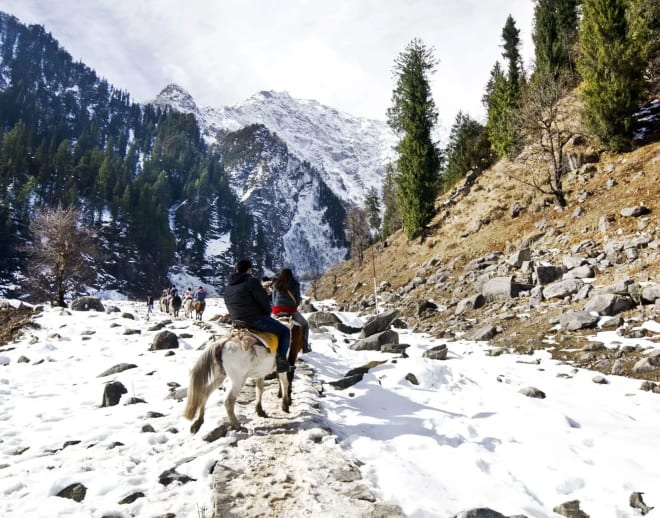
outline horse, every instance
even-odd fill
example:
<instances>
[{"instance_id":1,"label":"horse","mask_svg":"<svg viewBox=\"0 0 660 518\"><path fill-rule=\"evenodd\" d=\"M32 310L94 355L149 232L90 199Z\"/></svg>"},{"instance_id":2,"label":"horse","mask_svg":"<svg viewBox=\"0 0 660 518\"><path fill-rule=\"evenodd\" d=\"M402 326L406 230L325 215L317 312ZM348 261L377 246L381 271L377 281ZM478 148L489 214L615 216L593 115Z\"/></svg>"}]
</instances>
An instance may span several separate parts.
<instances>
[{"instance_id":1,"label":"horse","mask_svg":"<svg viewBox=\"0 0 660 518\"><path fill-rule=\"evenodd\" d=\"M171 298L171 304L172 312L174 317L178 317L180 308L181 308L182 302L182 298L178 295L173 295Z\"/></svg>"},{"instance_id":2,"label":"horse","mask_svg":"<svg viewBox=\"0 0 660 518\"><path fill-rule=\"evenodd\" d=\"M296 322L290 314L286 313L280 313L274 316L279 321L288 327L289 327L291 339L287 359L290 366L294 367L298 356L302 349L304 344L304 331L302 326ZM293 370L295 369L290 369L288 375L288 397L291 402L292 398ZM278 397L282 397L282 388L280 384L278 391Z\"/></svg>"},{"instance_id":3,"label":"horse","mask_svg":"<svg viewBox=\"0 0 660 518\"><path fill-rule=\"evenodd\" d=\"M166 296L164 296L160 298L160 311L164 313L169 313L169 298Z\"/></svg>"},{"instance_id":4,"label":"horse","mask_svg":"<svg viewBox=\"0 0 660 518\"><path fill-rule=\"evenodd\" d=\"M201 321L202 319L202 315L204 311L205 307L205 301L200 300L196 300L194 304L195 314L195 319Z\"/></svg>"},{"instance_id":5,"label":"horse","mask_svg":"<svg viewBox=\"0 0 660 518\"><path fill-rule=\"evenodd\" d=\"M276 353L272 353L250 331L243 329L232 329L230 333L224 337L212 337L191 370L184 417L190 420L198 416L189 429L193 435L199 430L204 421L205 405L210 394L223 383L227 377L230 381L230 387L225 398L224 404L231 427L236 430L246 430L239 423L234 411L234 407L238 396L248 378L254 379L256 388L256 413L261 417L268 417L261 404L265 377L276 370ZM282 411L289 413L290 402L287 372L277 373L281 392L286 395L282 399Z\"/></svg>"},{"instance_id":6,"label":"horse","mask_svg":"<svg viewBox=\"0 0 660 518\"><path fill-rule=\"evenodd\" d=\"M184 314L185 318L192 318L193 314L193 302L191 298L190 297L186 297L183 302L183 304Z\"/></svg>"}]
</instances>

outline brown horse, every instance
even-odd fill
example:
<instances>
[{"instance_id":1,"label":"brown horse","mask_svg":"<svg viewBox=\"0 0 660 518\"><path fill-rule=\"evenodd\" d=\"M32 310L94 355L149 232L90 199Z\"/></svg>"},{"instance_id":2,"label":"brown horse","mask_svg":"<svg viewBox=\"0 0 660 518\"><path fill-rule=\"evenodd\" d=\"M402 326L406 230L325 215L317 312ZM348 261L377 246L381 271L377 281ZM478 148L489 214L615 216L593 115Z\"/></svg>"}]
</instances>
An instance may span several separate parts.
<instances>
[{"instance_id":1,"label":"brown horse","mask_svg":"<svg viewBox=\"0 0 660 518\"><path fill-rule=\"evenodd\" d=\"M203 352L191 370L184 417L191 420L197 416L190 429L193 434L197 432L204 421L205 406L208 398L228 377L230 386L225 398L224 404L232 429L244 429L239 423L234 411L236 400L248 377L255 380L257 401L256 414L262 417L268 417L261 404L265 376L276 370L276 355L260 343L255 336L245 329L235 329L223 338L212 338L207 344ZM287 395L282 398L282 410L288 413L290 404L287 373L278 373L280 391Z\"/></svg>"},{"instance_id":2,"label":"brown horse","mask_svg":"<svg viewBox=\"0 0 660 518\"><path fill-rule=\"evenodd\" d=\"M196 300L194 303L195 315L195 319L201 321L202 319L202 315L204 311L205 307L205 301L200 300Z\"/></svg>"},{"instance_id":3,"label":"brown horse","mask_svg":"<svg viewBox=\"0 0 660 518\"><path fill-rule=\"evenodd\" d=\"M289 365L295 368L295 364L304 344L304 331L302 326L296 322L290 314L286 313L280 313L274 316L279 321L288 327L289 327L291 335L291 341L287 359ZM288 378L288 397L290 401L292 397L293 370L290 370L287 376ZM281 384L278 393L278 397L282 397Z\"/></svg>"}]
</instances>

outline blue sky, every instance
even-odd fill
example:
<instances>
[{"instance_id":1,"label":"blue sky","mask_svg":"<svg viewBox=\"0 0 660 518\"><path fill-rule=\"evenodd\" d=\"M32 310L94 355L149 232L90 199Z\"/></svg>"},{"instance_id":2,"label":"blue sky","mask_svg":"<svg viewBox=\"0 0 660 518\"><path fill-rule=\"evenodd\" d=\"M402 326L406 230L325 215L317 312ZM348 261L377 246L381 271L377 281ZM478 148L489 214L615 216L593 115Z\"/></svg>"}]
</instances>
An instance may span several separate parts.
<instances>
[{"instance_id":1,"label":"blue sky","mask_svg":"<svg viewBox=\"0 0 660 518\"><path fill-rule=\"evenodd\" d=\"M449 1L445 0L336 0L332 1L290 0L217 1L213 0L57 0L0 0L0 9L16 16L24 23L42 25L73 55L140 102L150 100L167 84L174 81L188 90L200 106L234 105L260 90L286 90L294 97L315 100L351 114L384 120L394 82L392 71L395 58L415 36L434 49L439 62L431 83L442 126L449 127L460 109L479 119L484 115L481 99L492 65L501 58L501 30L510 13L520 28L525 65L530 67L533 54L531 32L534 3L530 0Z\"/></svg>"}]
</instances>

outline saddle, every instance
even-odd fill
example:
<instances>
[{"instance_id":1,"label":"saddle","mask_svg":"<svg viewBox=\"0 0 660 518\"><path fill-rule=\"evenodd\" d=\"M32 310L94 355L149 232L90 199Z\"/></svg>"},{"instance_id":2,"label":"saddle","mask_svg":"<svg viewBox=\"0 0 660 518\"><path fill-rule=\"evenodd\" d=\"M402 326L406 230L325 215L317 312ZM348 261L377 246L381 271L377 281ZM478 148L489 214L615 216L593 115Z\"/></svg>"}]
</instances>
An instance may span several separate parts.
<instances>
[{"instance_id":1,"label":"saddle","mask_svg":"<svg viewBox=\"0 0 660 518\"><path fill-rule=\"evenodd\" d=\"M276 334L268 332L251 329L245 321L235 320L231 323L235 329L243 330L256 338L259 344L267 348L271 354L275 354L278 346L278 338Z\"/></svg>"}]
</instances>

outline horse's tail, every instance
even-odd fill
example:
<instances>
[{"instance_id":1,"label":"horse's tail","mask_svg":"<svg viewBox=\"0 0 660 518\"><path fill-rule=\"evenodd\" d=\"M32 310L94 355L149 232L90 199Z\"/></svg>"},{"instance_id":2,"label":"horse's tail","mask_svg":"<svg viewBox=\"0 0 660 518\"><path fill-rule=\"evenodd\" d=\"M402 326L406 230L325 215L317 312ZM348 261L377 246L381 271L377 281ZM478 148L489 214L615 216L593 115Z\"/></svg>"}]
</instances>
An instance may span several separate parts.
<instances>
[{"instance_id":1,"label":"horse's tail","mask_svg":"<svg viewBox=\"0 0 660 518\"><path fill-rule=\"evenodd\" d=\"M183 416L190 420L194 418L199 407L205 404L208 397L208 386L213 378L213 366L214 368L216 345L214 340L205 349L196 362L191 371L186 405Z\"/></svg>"}]
</instances>

